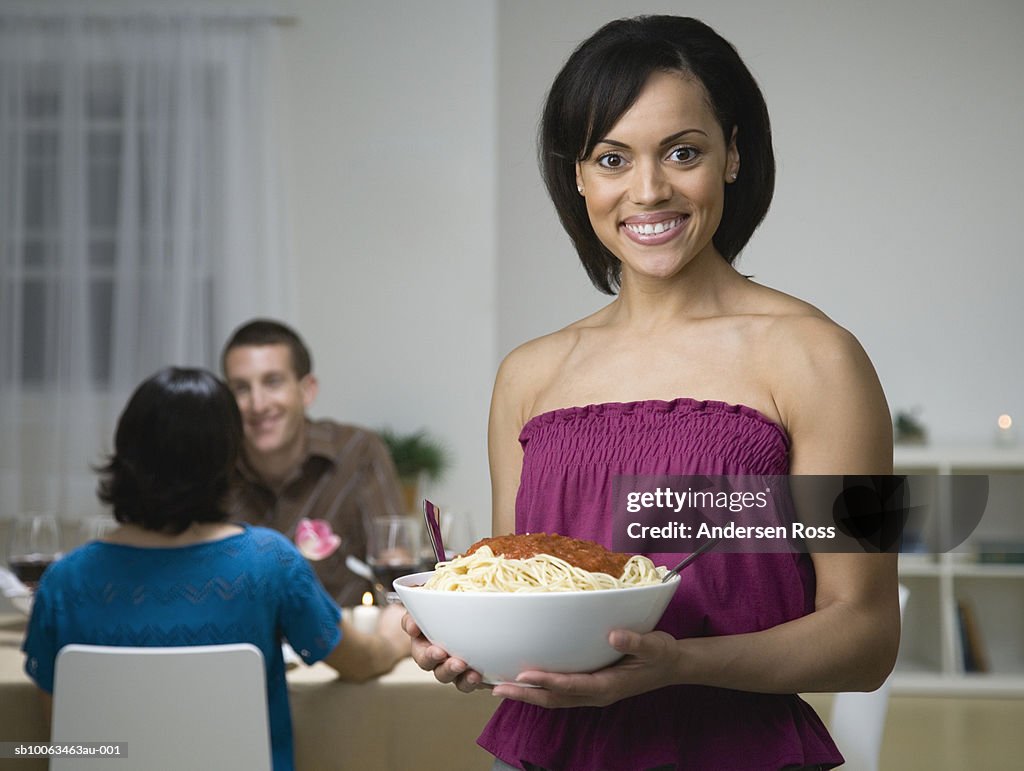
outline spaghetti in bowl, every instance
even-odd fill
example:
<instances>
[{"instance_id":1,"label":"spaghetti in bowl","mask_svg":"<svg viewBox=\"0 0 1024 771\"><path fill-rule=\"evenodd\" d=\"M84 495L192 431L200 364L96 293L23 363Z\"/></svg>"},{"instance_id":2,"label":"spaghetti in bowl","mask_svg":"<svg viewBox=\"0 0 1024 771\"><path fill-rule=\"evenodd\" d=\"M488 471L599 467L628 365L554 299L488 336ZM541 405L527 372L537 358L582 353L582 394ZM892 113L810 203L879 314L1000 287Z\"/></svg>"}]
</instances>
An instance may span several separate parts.
<instances>
[{"instance_id":1,"label":"spaghetti in bowl","mask_svg":"<svg viewBox=\"0 0 1024 771\"><path fill-rule=\"evenodd\" d=\"M615 589L659 583L668 569L656 566L645 556L611 552L593 542L554 534L534 533L482 539L470 547L465 554L437 565L434 574L426 584L426 588L454 591L523 592L552 592Z\"/></svg>"},{"instance_id":2,"label":"spaghetti in bowl","mask_svg":"<svg viewBox=\"0 0 1024 771\"><path fill-rule=\"evenodd\" d=\"M635 584L624 584L622 578L589 570L594 575L582 577L551 560L544 560L509 580L507 573L523 568L480 548L473 553L484 552L460 575L452 576L449 568L460 559L438 564L438 570L404 576L393 583L403 604L428 639L481 673L488 684L514 680L521 671L532 670L567 673L595 671L613 663L622 655L608 644L608 633L615 628L644 633L654 629L679 584L678 576L662 584L664 569L641 565L636 571L643 579ZM555 579L562 587L553 590L542 581ZM569 585L580 580L587 586Z\"/></svg>"}]
</instances>

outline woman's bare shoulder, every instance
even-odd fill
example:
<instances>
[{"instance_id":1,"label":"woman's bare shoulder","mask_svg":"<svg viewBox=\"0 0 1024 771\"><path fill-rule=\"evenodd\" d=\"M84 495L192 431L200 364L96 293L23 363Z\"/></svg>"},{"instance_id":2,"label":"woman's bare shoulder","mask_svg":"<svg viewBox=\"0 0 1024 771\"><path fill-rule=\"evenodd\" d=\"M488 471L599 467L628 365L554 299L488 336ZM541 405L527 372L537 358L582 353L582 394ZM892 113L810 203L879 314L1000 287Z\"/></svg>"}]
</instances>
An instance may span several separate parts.
<instances>
[{"instance_id":1,"label":"woman's bare shoulder","mask_svg":"<svg viewBox=\"0 0 1024 771\"><path fill-rule=\"evenodd\" d=\"M495 401L499 400L512 408L523 420L531 414L533 405L537 398L558 376L564 364L578 345L585 330L601 323L601 311L557 330L521 344L507 354L499 366L495 386Z\"/></svg>"},{"instance_id":2,"label":"woman's bare shoulder","mask_svg":"<svg viewBox=\"0 0 1024 771\"><path fill-rule=\"evenodd\" d=\"M846 347L856 342L852 335L813 304L783 292L751 282L750 288L742 296L737 306L737 315L750 320L752 328L760 333L756 335L756 343L773 359L780 355L804 353L811 356Z\"/></svg>"},{"instance_id":3,"label":"woman's bare shoulder","mask_svg":"<svg viewBox=\"0 0 1024 771\"><path fill-rule=\"evenodd\" d=\"M807 406L819 404L824 393L837 400L849 398L851 392L880 394L877 377L870 359L855 335L810 303L770 288L754 285L747 294L740 316L748 319L747 338L752 361L768 386L779 413L787 423Z\"/></svg>"},{"instance_id":4,"label":"woman's bare shoulder","mask_svg":"<svg viewBox=\"0 0 1024 771\"><path fill-rule=\"evenodd\" d=\"M782 357L793 364L823 364L838 357L843 358L862 355L863 351L854 335L819 309L808 302L776 292L776 296L764 326L766 346L773 357Z\"/></svg>"},{"instance_id":5,"label":"woman's bare shoulder","mask_svg":"<svg viewBox=\"0 0 1024 771\"><path fill-rule=\"evenodd\" d=\"M811 303L776 289L749 280L743 286L742 291L738 293L736 303L740 312L769 319L791 320L806 319L830 320L825 313Z\"/></svg>"},{"instance_id":6,"label":"woman's bare shoulder","mask_svg":"<svg viewBox=\"0 0 1024 771\"><path fill-rule=\"evenodd\" d=\"M775 405L786 427L795 438L821 432L851 436L859 431L870 436L872 445L885 446L889 421L888 410L878 376L868 355L855 335L812 305L796 298L771 290L769 305L760 329L758 356Z\"/></svg>"},{"instance_id":7,"label":"woman's bare shoulder","mask_svg":"<svg viewBox=\"0 0 1024 771\"><path fill-rule=\"evenodd\" d=\"M562 364L579 341L580 329L574 324L564 328L521 344L506 355L498 368L497 385L509 388L520 394L539 391L556 374Z\"/></svg>"}]
</instances>

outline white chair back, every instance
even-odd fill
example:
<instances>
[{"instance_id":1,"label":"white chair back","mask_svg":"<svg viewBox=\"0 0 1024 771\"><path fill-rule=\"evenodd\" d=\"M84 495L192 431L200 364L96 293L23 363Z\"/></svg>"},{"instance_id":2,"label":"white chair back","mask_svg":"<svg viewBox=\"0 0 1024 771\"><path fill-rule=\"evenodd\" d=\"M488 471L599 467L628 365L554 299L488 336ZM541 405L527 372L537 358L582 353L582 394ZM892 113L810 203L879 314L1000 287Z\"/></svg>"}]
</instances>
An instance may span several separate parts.
<instances>
[{"instance_id":1,"label":"white chair back","mask_svg":"<svg viewBox=\"0 0 1024 771\"><path fill-rule=\"evenodd\" d=\"M879 688L871 692L843 692L835 694L829 724L830 733L846 760L843 768L847 771L878 771L880 753L891 685L891 675ZM905 585L899 585L900 616L902 620L910 590Z\"/></svg>"},{"instance_id":2,"label":"white chair back","mask_svg":"<svg viewBox=\"0 0 1024 771\"><path fill-rule=\"evenodd\" d=\"M60 743L95 742L123 744L122 758L72 756L51 758L50 771L123 768L138 771L177 769L221 771L270 771L271 761L264 665L261 650L250 644L150 648L68 645L59 652L56 663L51 741Z\"/></svg>"}]
</instances>

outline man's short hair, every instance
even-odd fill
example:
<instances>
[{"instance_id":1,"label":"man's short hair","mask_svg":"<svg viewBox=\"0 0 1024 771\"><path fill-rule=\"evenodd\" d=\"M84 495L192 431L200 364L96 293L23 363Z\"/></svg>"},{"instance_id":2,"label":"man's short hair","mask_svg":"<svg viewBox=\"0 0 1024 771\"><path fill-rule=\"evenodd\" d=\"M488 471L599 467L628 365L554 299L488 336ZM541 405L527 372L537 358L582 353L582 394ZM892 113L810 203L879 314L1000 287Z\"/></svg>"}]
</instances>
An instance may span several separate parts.
<instances>
[{"instance_id":1,"label":"man's short hair","mask_svg":"<svg viewBox=\"0 0 1024 771\"><path fill-rule=\"evenodd\" d=\"M270 319L254 319L237 328L224 347L221 359L222 371L227 375L226 363L227 355L233 348L282 344L287 345L291 354L292 366L297 379L301 379L312 372L312 357L307 347L301 338L293 329L278 321Z\"/></svg>"}]
</instances>

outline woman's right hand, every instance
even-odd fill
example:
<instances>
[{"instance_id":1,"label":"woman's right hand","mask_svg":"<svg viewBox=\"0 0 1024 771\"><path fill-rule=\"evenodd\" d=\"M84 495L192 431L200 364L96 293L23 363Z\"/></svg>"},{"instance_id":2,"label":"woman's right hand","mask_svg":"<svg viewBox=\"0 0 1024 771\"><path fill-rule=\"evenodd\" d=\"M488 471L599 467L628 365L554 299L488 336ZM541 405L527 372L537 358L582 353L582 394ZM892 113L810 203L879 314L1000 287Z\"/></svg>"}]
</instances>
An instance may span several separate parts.
<instances>
[{"instance_id":1,"label":"woman's right hand","mask_svg":"<svg viewBox=\"0 0 1024 771\"><path fill-rule=\"evenodd\" d=\"M407 612L402 621L403 630L412 638L412 646L411 656L420 668L432 672L437 680L442 683L453 683L460 691L470 693L483 685L481 673L469 668L465 661L451 656L442 648L431 643L424 635L410 615Z\"/></svg>"}]
</instances>

